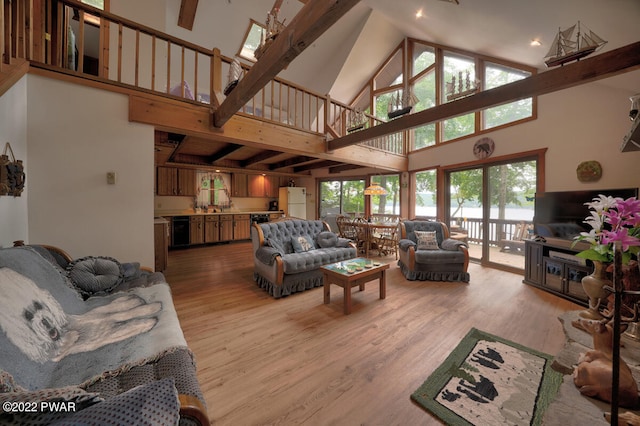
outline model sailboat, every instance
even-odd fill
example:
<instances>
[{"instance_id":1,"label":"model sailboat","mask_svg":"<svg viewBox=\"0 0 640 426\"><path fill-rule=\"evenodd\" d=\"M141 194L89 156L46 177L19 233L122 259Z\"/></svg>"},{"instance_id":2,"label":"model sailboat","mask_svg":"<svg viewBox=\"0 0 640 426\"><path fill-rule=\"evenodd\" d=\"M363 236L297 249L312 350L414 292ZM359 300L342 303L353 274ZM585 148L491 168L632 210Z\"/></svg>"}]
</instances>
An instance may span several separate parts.
<instances>
[{"instance_id":1,"label":"model sailboat","mask_svg":"<svg viewBox=\"0 0 640 426\"><path fill-rule=\"evenodd\" d=\"M571 61L578 60L593 53L608 42L604 40L592 31L581 27L580 21L578 23L564 30L560 29L555 37L550 49L545 58L545 64L549 67L560 65Z\"/></svg>"},{"instance_id":2,"label":"model sailboat","mask_svg":"<svg viewBox=\"0 0 640 426\"><path fill-rule=\"evenodd\" d=\"M350 133L364 128L366 123L367 119L364 113L358 108L357 108L349 112L349 121L347 127L347 132Z\"/></svg>"},{"instance_id":3,"label":"model sailboat","mask_svg":"<svg viewBox=\"0 0 640 426\"><path fill-rule=\"evenodd\" d=\"M278 20L278 15L279 9L275 6L267 15L265 26L266 28L262 32L260 45L254 50L254 58L259 59L273 42L279 34L284 30L285 26L284 24L285 20L281 21Z\"/></svg>"},{"instance_id":4,"label":"model sailboat","mask_svg":"<svg viewBox=\"0 0 640 426\"><path fill-rule=\"evenodd\" d=\"M391 98L388 104L388 118L391 119L404 115L410 112L414 105L418 103L419 101L412 92L409 90L401 94L398 92L393 93Z\"/></svg>"}]
</instances>

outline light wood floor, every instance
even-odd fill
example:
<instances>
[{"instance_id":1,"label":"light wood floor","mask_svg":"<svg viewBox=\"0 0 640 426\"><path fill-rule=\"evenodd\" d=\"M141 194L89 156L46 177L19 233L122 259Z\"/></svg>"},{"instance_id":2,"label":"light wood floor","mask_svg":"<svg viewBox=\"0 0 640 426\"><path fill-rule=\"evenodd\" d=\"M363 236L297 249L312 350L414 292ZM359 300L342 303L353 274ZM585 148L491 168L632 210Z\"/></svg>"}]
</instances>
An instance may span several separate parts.
<instances>
[{"instance_id":1,"label":"light wood floor","mask_svg":"<svg viewBox=\"0 0 640 426\"><path fill-rule=\"evenodd\" d=\"M172 288L175 304L187 342L196 355L199 379L206 399L211 420L216 425L429 425L441 423L410 400L410 395L447 356L472 326L550 354L558 353L564 341L563 331L557 318L563 311L581 309L577 305L524 284L521 276L470 264L470 284L405 281L392 256L384 259L392 264L387 276L387 298L380 301L377 282L368 283L364 292L353 289L352 315L343 315L341 289L333 285L330 305L324 305L322 288L275 300L258 288L252 279L253 265L250 242L231 244L171 251L166 277Z\"/></svg>"}]
</instances>

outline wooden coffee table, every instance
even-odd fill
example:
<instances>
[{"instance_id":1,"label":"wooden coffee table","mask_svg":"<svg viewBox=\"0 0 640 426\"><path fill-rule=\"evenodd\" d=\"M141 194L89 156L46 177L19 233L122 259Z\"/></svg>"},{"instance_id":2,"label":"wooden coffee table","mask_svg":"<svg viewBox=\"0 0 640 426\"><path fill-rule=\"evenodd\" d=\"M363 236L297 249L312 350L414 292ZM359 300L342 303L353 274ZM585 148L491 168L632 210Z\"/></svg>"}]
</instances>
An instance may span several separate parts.
<instances>
[{"instance_id":1,"label":"wooden coffee table","mask_svg":"<svg viewBox=\"0 0 640 426\"><path fill-rule=\"evenodd\" d=\"M363 258L356 258L327 265L320 267L323 273L324 285L324 304L330 304L330 285L335 284L343 288L344 292L344 314L347 315L351 313L351 288L358 285L361 292L365 287L365 283L378 279L379 285L380 299L386 299L386 281L385 272L390 265L369 259Z\"/></svg>"}]
</instances>

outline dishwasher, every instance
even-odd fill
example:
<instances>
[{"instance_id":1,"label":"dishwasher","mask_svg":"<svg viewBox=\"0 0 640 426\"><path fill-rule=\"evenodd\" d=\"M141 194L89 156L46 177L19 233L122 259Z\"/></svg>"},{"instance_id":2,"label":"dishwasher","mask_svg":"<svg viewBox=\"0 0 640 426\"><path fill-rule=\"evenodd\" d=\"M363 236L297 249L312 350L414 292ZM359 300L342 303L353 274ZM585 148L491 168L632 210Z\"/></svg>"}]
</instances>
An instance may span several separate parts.
<instances>
[{"instance_id":1,"label":"dishwasher","mask_svg":"<svg viewBox=\"0 0 640 426\"><path fill-rule=\"evenodd\" d=\"M174 216L172 222L172 245L173 247L189 245L190 241L190 216Z\"/></svg>"}]
</instances>

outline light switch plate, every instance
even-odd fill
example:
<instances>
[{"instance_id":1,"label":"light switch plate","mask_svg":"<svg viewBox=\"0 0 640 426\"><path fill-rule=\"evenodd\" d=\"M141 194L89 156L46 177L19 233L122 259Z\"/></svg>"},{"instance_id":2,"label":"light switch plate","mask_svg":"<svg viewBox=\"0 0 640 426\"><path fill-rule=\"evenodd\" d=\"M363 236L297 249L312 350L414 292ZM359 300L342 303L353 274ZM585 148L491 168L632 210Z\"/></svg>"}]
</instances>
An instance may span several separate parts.
<instances>
[{"instance_id":1,"label":"light switch plate","mask_svg":"<svg viewBox=\"0 0 640 426\"><path fill-rule=\"evenodd\" d=\"M107 183L112 185L116 183L116 173L114 172L107 172Z\"/></svg>"}]
</instances>

